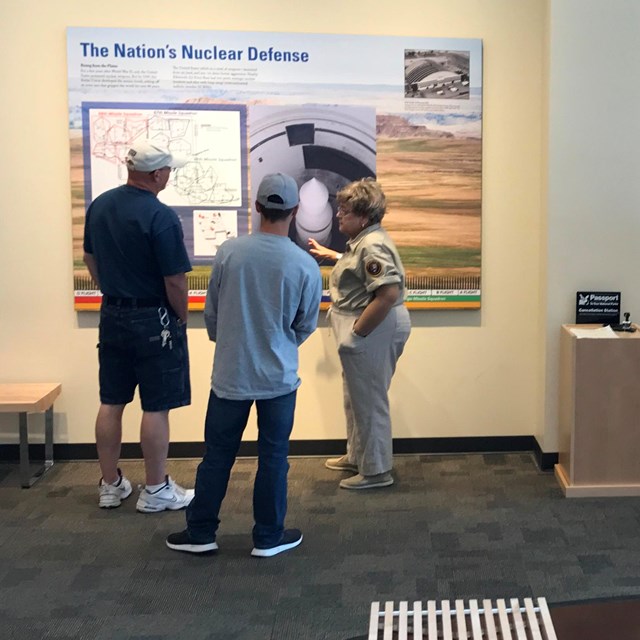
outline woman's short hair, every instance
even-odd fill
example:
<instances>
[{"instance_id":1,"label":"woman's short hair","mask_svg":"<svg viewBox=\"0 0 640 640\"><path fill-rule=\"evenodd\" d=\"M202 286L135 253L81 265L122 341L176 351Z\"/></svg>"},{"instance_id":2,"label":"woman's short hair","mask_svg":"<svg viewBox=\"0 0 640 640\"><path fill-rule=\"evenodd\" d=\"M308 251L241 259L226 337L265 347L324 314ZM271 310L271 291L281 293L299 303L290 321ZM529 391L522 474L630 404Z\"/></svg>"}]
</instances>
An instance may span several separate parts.
<instances>
[{"instance_id":1,"label":"woman's short hair","mask_svg":"<svg viewBox=\"0 0 640 640\"><path fill-rule=\"evenodd\" d=\"M374 224L380 222L386 213L386 198L379 183L372 178L365 178L352 182L347 185L337 193L336 198L339 207L345 208L359 216L367 218L370 224Z\"/></svg>"}]
</instances>

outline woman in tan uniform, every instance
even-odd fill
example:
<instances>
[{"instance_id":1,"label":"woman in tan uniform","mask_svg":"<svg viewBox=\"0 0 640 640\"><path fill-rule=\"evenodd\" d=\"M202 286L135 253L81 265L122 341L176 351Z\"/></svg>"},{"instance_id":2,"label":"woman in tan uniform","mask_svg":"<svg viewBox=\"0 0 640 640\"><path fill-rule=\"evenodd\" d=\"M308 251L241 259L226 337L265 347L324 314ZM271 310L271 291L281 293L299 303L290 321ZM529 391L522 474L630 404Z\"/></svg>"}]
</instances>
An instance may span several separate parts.
<instances>
[{"instance_id":1,"label":"woman in tan uniform","mask_svg":"<svg viewBox=\"0 0 640 640\"><path fill-rule=\"evenodd\" d=\"M345 489L367 489L392 485L392 434L389 408L388 391L398 358L402 353L411 329L409 314L404 304L405 273L395 245L380 224L386 210L386 200L380 185L370 178L350 183L337 194L339 230L349 238L343 255L320 245L313 238L309 241L311 255L337 261L330 278L330 293L332 304L329 315L343 371L344 404L347 427L347 453L339 458L328 459L325 464L330 469L354 472L354 476L341 481L339 486Z\"/></svg>"}]
</instances>

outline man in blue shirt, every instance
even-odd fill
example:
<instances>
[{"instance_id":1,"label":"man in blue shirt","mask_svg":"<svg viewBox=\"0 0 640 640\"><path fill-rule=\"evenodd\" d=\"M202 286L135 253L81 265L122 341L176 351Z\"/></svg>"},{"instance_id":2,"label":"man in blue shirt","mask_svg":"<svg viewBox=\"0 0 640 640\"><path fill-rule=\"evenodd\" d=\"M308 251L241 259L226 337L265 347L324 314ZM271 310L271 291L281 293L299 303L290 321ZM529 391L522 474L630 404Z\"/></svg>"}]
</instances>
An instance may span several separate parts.
<instances>
[{"instance_id":1,"label":"man in blue shirt","mask_svg":"<svg viewBox=\"0 0 640 640\"><path fill-rule=\"evenodd\" d=\"M289 225L298 208L298 189L293 177L281 174L269 174L260 184L255 205L261 216L260 232L226 241L219 249L214 259L205 308L205 321L210 339L216 342L211 389L205 425L206 454L197 471L195 497L187 510L187 530L167 536L167 545L172 549L194 553L215 552L219 512L252 404L256 402L258 421L258 468L254 486L253 506L254 518L252 556L270 557L299 545L303 534L297 529L284 529L287 506L287 485L289 437L293 426L296 392L300 382L298 375L298 348L316 328L321 296L321 275L316 261L288 238Z\"/></svg>"},{"instance_id":2,"label":"man in blue shirt","mask_svg":"<svg viewBox=\"0 0 640 640\"><path fill-rule=\"evenodd\" d=\"M132 493L131 483L118 469L121 445L123 412L138 386L143 412L140 437L145 463L146 486L140 493L136 509L144 513L185 508L194 495L178 485L165 473L169 442L169 409L190 404L189 366L186 333L188 290L186 272L192 270L184 244L182 227L174 211L158 200L157 195L166 185L172 169L182 165L169 151L148 141L140 141L131 146L126 159L128 179L126 184L101 194L91 204L86 214L84 240L84 260L93 278L103 293L100 322L99 355L100 406L96 422L96 441L102 476L99 485L99 507L115 508Z\"/></svg>"}]
</instances>

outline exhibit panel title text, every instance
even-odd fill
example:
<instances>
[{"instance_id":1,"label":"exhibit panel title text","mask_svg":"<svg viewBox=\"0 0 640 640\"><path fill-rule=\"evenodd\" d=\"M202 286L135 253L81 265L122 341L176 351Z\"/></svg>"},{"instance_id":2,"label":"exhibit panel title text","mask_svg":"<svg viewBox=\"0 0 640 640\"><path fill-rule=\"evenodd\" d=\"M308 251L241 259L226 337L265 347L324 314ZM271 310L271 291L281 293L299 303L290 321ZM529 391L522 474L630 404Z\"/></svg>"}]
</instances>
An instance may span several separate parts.
<instances>
[{"instance_id":1,"label":"exhibit panel title text","mask_svg":"<svg viewBox=\"0 0 640 640\"><path fill-rule=\"evenodd\" d=\"M200 47L184 44L179 47L168 45L161 47L152 47L144 44L132 45L125 43L115 43L111 46L98 45L92 42L80 42L83 59L121 58L130 59L169 59L225 61L256 61L294 63L305 63L310 60L309 52L303 51L278 49L274 47L262 48L250 46L245 49L222 48L215 45L210 47Z\"/></svg>"}]
</instances>

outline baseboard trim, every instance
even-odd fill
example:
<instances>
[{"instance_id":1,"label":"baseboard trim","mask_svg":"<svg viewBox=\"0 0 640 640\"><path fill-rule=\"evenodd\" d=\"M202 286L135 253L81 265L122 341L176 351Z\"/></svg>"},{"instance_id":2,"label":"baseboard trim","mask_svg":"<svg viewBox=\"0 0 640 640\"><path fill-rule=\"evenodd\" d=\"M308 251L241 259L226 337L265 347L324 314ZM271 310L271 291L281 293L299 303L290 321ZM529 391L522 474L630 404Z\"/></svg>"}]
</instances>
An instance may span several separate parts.
<instances>
[{"instance_id":1,"label":"baseboard trim","mask_svg":"<svg viewBox=\"0 0 640 640\"><path fill-rule=\"evenodd\" d=\"M558 458L557 453L542 453L535 436L489 436L483 437L427 438L394 438L394 454L449 454L532 451L541 470L552 470ZM290 442L290 456L312 456L339 455L345 451L346 442L343 438L330 440L294 440ZM82 443L70 444L60 443L54 445L54 459L71 461L80 460L97 460L95 443ZM177 442L170 445L169 458L201 458L204 453L204 444L200 442ZM19 444L0 444L0 461L19 461ZM121 459L139 459L143 457L139 443L122 443ZM257 444L254 440L241 443L238 455L242 457L257 457ZM44 456L44 444L32 444L28 447L31 460L41 460Z\"/></svg>"},{"instance_id":2,"label":"baseboard trim","mask_svg":"<svg viewBox=\"0 0 640 640\"><path fill-rule=\"evenodd\" d=\"M539 468L543 471L553 471L555 466L558 462L559 458L558 452L543 452L536 438L533 438L534 442L533 453Z\"/></svg>"},{"instance_id":3,"label":"baseboard trim","mask_svg":"<svg viewBox=\"0 0 640 640\"><path fill-rule=\"evenodd\" d=\"M535 438L531 436L487 436L485 437L462 437L448 438L444 437L434 438L400 438L394 439L393 453L402 454L446 454L469 453L510 452L532 451Z\"/></svg>"}]
</instances>

